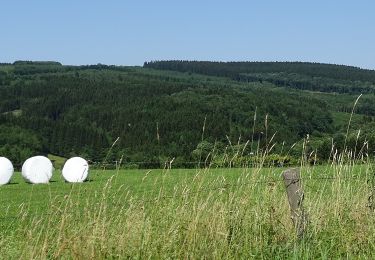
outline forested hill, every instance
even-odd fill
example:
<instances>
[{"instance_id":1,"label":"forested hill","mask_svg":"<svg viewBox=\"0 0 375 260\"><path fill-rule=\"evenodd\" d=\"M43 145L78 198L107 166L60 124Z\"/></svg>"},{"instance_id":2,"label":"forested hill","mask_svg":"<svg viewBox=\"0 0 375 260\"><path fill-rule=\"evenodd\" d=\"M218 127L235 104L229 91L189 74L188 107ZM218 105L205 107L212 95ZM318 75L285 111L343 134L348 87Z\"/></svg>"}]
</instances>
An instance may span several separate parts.
<instances>
[{"instance_id":1,"label":"forested hill","mask_svg":"<svg viewBox=\"0 0 375 260\"><path fill-rule=\"evenodd\" d=\"M235 80L246 81L266 81L271 82L279 86L308 90L314 90L328 92L351 93L373 93L375 90L375 71L362 69L355 67L340 65L301 62L216 62L194 61L156 61L154 62L145 62L144 67L165 70L169 70L202 74L215 76L228 77Z\"/></svg>"},{"instance_id":2,"label":"forested hill","mask_svg":"<svg viewBox=\"0 0 375 260\"><path fill-rule=\"evenodd\" d=\"M331 157L332 141L336 149L343 149L344 143L354 149L366 141L369 153L374 153L375 135L372 131L375 112L374 94L370 92L373 82L373 72L348 67L313 64L287 64L285 71L280 63L270 63L258 64L265 71L241 69L252 63L244 63L236 69L236 64L181 62L158 62L144 64L146 68L98 65L80 66L64 66L57 62L18 62L11 64L0 64L0 156L7 156L18 166L28 157L37 154L52 154L64 157L78 155L94 161L115 160L122 158L125 163L143 167L157 167L174 158L174 164L183 167L191 166L190 162L207 159L221 161L235 157L241 162L264 152L272 154L273 158L288 157L288 163L301 157L302 146L306 151L314 153L315 159L323 162ZM328 85L328 79L346 88L349 82L366 83L369 89L358 104L347 142L345 136L350 113L356 96L347 90L343 94L319 93L292 86L302 78L293 79L291 75L302 77L307 81L321 76ZM272 75L285 75L285 84L269 79ZM354 129L362 128L360 139ZM302 143L308 137L309 143L308 149ZM313 71L319 71L319 76L312 76ZM349 78L348 71L354 73ZM109 149L118 137L116 144ZM356 92L358 87L352 86Z\"/></svg>"}]
</instances>

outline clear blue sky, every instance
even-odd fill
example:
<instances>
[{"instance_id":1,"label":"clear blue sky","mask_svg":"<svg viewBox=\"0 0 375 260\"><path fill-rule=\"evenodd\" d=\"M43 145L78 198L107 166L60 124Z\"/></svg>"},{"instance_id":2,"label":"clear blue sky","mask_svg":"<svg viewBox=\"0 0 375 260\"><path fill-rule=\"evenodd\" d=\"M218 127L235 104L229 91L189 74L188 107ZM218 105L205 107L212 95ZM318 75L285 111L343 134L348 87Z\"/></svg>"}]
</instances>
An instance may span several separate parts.
<instances>
[{"instance_id":1,"label":"clear blue sky","mask_svg":"<svg viewBox=\"0 0 375 260\"><path fill-rule=\"evenodd\" d=\"M55 60L67 64L95 64L142 65L144 61L170 59L237 61L309 61L352 65L375 70L375 0L317 0L311 1L295 0L253 0L189 0L185 1L171 0L118 0L97 1L93 0L32 0L0 0L0 62L12 62L19 59L26 60Z\"/></svg>"}]
</instances>

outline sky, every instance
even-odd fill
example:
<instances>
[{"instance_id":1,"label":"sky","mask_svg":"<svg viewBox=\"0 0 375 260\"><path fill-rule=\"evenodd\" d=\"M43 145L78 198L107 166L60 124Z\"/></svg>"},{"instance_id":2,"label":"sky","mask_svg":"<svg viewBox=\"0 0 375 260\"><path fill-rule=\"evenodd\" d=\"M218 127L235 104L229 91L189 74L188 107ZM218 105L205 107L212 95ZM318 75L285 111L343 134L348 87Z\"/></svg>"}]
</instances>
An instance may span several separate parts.
<instances>
[{"instance_id":1,"label":"sky","mask_svg":"<svg viewBox=\"0 0 375 260\"><path fill-rule=\"evenodd\" d=\"M95 64L99 63L119 65L142 65L144 61L161 60L250 61L306 61L349 65L375 70L375 1L371 0L297 0L189 0L185 1L173 0L106 0L66 0L62 1L40 0L0 0L0 62L12 62L16 60L52 60L71 65Z\"/></svg>"}]
</instances>

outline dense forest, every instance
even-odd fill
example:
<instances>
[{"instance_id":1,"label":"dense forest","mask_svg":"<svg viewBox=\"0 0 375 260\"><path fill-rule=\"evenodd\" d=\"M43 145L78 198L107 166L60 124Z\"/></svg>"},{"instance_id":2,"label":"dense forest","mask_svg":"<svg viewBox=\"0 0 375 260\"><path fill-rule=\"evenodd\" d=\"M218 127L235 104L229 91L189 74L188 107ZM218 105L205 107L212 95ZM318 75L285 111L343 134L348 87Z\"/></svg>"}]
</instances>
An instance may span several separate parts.
<instances>
[{"instance_id":1,"label":"dense forest","mask_svg":"<svg viewBox=\"0 0 375 260\"><path fill-rule=\"evenodd\" d=\"M249 82L271 82L277 86L294 88L304 90L308 90L326 92L349 93L375 93L375 71L361 69L354 67L339 65L321 64L297 62L231 62L227 63L219 62L170 61L162 61L160 62L146 62L143 67L165 70L171 70L217 76L226 77L236 80Z\"/></svg>"},{"instance_id":2,"label":"dense forest","mask_svg":"<svg viewBox=\"0 0 375 260\"><path fill-rule=\"evenodd\" d=\"M246 162L259 162L260 158L272 164L297 163L301 156L308 154L313 163L321 163L333 158L336 150L351 149L359 154L374 155L375 145L374 119L375 113L375 71L336 65L307 63L265 62L239 62L233 63L173 61L149 62L142 67L107 66L102 64L83 66L65 66L57 62L16 61L12 64L0 63L0 156L9 157L18 168L27 157L39 154L51 154L63 157L79 155L95 162L123 160L124 165L131 167L161 167L171 160L176 167L194 167L201 161L212 162L219 166L236 165ZM364 94L356 106L349 131L347 126L354 103L359 94Z\"/></svg>"}]
</instances>

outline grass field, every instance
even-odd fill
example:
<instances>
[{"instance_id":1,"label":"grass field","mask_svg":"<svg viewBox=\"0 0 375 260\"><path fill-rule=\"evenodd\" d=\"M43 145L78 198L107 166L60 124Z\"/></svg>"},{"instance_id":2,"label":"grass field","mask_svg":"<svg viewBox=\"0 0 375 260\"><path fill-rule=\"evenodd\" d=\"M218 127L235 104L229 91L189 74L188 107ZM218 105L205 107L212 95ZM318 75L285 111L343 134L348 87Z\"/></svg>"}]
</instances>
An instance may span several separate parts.
<instances>
[{"instance_id":1,"label":"grass field","mask_svg":"<svg viewBox=\"0 0 375 260\"><path fill-rule=\"evenodd\" d=\"M19 173L15 174L11 184L0 187L0 237L1 259L35 258L39 259L50 258L80 259L95 258L206 258L212 259L237 258L373 258L375 254L375 217L368 207L368 198L371 192L367 181L373 173L370 165L341 165L306 167L301 168L305 197L304 205L308 213L310 221L304 239L297 239L290 217L289 207L281 177L282 168L206 169L126 170L113 171L93 170L90 175L90 181L82 184L68 184L63 181L60 172L56 171L49 185L31 185L25 183Z\"/></svg>"}]
</instances>

